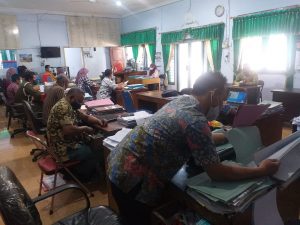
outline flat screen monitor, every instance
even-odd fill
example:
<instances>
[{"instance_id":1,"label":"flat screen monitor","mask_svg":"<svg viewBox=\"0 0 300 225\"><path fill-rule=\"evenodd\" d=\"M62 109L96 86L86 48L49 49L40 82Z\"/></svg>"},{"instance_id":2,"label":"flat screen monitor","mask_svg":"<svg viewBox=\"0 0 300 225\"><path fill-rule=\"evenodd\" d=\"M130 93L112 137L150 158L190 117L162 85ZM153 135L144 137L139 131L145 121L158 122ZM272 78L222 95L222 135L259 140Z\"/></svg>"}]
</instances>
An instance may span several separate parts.
<instances>
[{"instance_id":1,"label":"flat screen monitor","mask_svg":"<svg viewBox=\"0 0 300 225\"><path fill-rule=\"evenodd\" d=\"M61 57L60 51L60 47L41 47L41 58L57 58Z\"/></svg>"},{"instance_id":2,"label":"flat screen monitor","mask_svg":"<svg viewBox=\"0 0 300 225\"><path fill-rule=\"evenodd\" d=\"M240 92L234 91L230 91L227 99L227 102L232 103L237 103L242 104L246 102L246 96L247 98L246 92Z\"/></svg>"}]
</instances>

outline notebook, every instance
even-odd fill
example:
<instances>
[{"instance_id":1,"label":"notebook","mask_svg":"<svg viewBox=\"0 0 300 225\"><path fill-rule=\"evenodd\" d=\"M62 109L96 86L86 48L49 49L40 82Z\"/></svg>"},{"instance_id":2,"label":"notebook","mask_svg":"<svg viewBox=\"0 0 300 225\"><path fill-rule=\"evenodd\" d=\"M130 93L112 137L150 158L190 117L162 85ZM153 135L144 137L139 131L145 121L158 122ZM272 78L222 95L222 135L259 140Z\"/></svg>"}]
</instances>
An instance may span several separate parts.
<instances>
[{"instance_id":1,"label":"notebook","mask_svg":"<svg viewBox=\"0 0 300 225\"><path fill-rule=\"evenodd\" d=\"M93 108L103 106L101 107L107 106L114 105L114 104L111 100L107 98L108 99L102 99L96 100L85 102L86 107L89 108Z\"/></svg>"},{"instance_id":2,"label":"notebook","mask_svg":"<svg viewBox=\"0 0 300 225\"><path fill-rule=\"evenodd\" d=\"M232 91L230 91L227 99L227 102L231 104L242 104L246 103L247 96L246 92Z\"/></svg>"},{"instance_id":3,"label":"notebook","mask_svg":"<svg viewBox=\"0 0 300 225\"><path fill-rule=\"evenodd\" d=\"M233 127L238 127L249 126L253 125L254 122L261 117L262 114L267 110L268 106L269 105L241 105L238 110L233 121Z\"/></svg>"}]
</instances>

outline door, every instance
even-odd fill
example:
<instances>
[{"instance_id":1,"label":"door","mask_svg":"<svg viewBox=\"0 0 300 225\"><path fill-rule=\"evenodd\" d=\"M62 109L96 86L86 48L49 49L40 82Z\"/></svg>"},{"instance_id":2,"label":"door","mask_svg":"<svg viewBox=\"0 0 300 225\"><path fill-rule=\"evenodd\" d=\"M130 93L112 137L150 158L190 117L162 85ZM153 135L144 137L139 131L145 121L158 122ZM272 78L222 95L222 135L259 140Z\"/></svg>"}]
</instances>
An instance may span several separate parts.
<instances>
[{"instance_id":1,"label":"door","mask_svg":"<svg viewBox=\"0 0 300 225\"><path fill-rule=\"evenodd\" d=\"M116 72L120 72L124 70L125 55L124 48L122 47L111 47L110 50L110 55L112 67L115 73Z\"/></svg>"},{"instance_id":2,"label":"door","mask_svg":"<svg viewBox=\"0 0 300 225\"><path fill-rule=\"evenodd\" d=\"M64 48L65 62L67 67L69 67L70 75L71 79L72 78L76 77L78 72L84 65L82 53L81 48Z\"/></svg>"}]
</instances>

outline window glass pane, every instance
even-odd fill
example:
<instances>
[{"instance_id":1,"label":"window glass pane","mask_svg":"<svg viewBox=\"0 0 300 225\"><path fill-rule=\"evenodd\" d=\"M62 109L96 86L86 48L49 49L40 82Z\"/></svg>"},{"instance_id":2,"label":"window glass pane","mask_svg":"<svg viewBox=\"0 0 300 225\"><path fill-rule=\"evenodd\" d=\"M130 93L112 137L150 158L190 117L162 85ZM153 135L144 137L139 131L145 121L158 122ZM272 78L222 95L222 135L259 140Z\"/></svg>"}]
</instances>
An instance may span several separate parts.
<instances>
[{"instance_id":1,"label":"window glass pane","mask_svg":"<svg viewBox=\"0 0 300 225\"><path fill-rule=\"evenodd\" d=\"M265 66L268 71L285 71L287 66L287 38L284 34L280 34L278 35L271 35L269 38L267 45L265 49Z\"/></svg>"},{"instance_id":2,"label":"window glass pane","mask_svg":"<svg viewBox=\"0 0 300 225\"><path fill-rule=\"evenodd\" d=\"M202 42L192 42L191 45L191 54L190 69L191 67L190 74L191 77L190 82L190 87L193 87L193 85L198 77L202 74L204 70L203 61L203 54L202 52L203 46Z\"/></svg>"},{"instance_id":3,"label":"window glass pane","mask_svg":"<svg viewBox=\"0 0 300 225\"><path fill-rule=\"evenodd\" d=\"M246 38L242 39L241 44L241 58L241 63L242 69L246 63L252 70L261 70L263 67L263 62L262 43L262 38L260 37L249 37L251 38Z\"/></svg>"},{"instance_id":4,"label":"window glass pane","mask_svg":"<svg viewBox=\"0 0 300 225\"><path fill-rule=\"evenodd\" d=\"M188 83L189 77L189 48L188 43L183 43L178 45L178 67L179 71L178 76L179 86L178 84L179 91L183 89L184 88L188 88L189 81Z\"/></svg>"},{"instance_id":5,"label":"window glass pane","mask_svg":"<svg viewBox=\"0 0 300 225\"><path fill-rule=\"evenodd\" d=\"M132 49L132 47L125 47L125 53L126 61L129 60L134 59Z\"/></svg>"},{"instance_id":6,"label":"window glass pane","mask_svg":"<svg viewBox=\"0 0 300 225\"><path fill-rule=\"evenodd\" d=\"M137 61L137 69L139 70L143 70L144 64L144 48L143 46L139 46Z\"/></svg>"},{"instance_id":7,"label":"window glass pane","mask_svg":"<svg viewBox=\"0 0 300 225\"><path fill-rule=\"evenodd\" d=\"M170 57L169 68L168 76L169 84L175 84L175 70L176 72L175 67L176 66L175 62L176 48L175 50L174 48L173 53Z\"/></svg>"}]
</instances>

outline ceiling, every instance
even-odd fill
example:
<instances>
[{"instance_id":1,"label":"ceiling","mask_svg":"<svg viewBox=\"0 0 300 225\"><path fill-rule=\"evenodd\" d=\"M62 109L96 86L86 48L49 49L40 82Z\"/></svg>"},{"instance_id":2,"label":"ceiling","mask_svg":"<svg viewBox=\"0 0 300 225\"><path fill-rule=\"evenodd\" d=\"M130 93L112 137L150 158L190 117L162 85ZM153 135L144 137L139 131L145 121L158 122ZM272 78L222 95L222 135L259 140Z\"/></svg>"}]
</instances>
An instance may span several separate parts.
<instances>
[{"instance_id":1,"label":"ceiling","mask_svg":"<svg viewBox=\"0 0 300 225\"><path fill-rule=\"evenodd\" d=\"M144 11L174 2L178 1L180 0L119 0L122 2L122 6L116 6L116 0L96 0L95 4L87 0L0 0L0 12L24 13L45 13L52 14L75 15L89 15L107 17L121 17L139 12Z\"/></svg>"}]
</instances>

